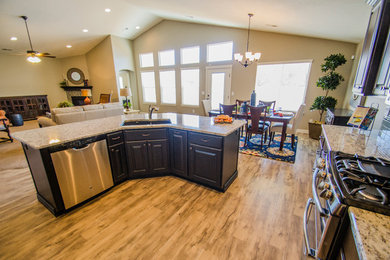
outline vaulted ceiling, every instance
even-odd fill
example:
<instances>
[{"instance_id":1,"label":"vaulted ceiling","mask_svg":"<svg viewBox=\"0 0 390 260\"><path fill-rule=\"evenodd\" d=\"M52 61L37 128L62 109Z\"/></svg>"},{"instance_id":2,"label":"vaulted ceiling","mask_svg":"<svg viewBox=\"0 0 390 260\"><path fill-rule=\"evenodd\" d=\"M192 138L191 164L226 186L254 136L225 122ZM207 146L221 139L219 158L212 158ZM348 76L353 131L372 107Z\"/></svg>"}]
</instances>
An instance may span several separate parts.
<instances>
[{"instance_id":1,"label":"vaulted ceiling","mask_svg":"<svg viewBox=\"0 0 390 260\"><path fill-rule=\"evenodd\" d=\"M251 23L252 29L257 30L292 34L358 43L363 39L366 29L371 8L362 0L222 0L147 0L65 0L0 0L0 53L13 55L24 54L29 47L24 21L19 16L24 15L28 16L28 23L34 49L43 52L48 52L59 57L65 57L83 54L88 51L109 34L131 39L135 38L164 19L232 27L247 29L248 13L254 13ZM11 41L10 37L18 37L17 41ZM112 12L104 12L107 7ZM65 45L72 45L72 48L66 48ZM88 33L82 30L88 28Z\"/></svg>"}]
</instances>

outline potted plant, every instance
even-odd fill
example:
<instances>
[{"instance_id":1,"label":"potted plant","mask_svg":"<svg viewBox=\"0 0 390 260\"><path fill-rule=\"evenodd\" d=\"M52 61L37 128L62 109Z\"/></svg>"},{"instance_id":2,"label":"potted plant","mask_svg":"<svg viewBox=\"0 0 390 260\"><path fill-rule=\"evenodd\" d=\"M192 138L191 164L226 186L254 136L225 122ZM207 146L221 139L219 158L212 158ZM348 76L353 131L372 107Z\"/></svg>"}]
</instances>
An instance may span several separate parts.
<instances>
[{"instance_id":1,"label":"potted plant","mask_svg":"<svg viewBox=\"0 0 390 260\"><path fill-rule=\"evenodd\" d=\"M64 102L60 102L57 106L57 108L72 107L73 105L73 104L67 101L62 101Z\"/></svg>"},{"instance_id":2,"label":"potted plant","mask_svg":"<svg viewBox=\"0 0 390 260\"><path fill-rule=\"evenodd\" d=\"M339 53L340 54L332 54L325 58L323 64L321 64L321 71L327 73L318 79L316 83L317 87L322 88L325 92L325 96L320 96L316 97L313 103L310 108L310 110L318 110L320 115L319 121L313 121L309 122L309 137L318 140L321 133L321 129L322 119L323 115L327 108L334 109L337 103L337 99L329 95L329 91L332 91L336 89L344 79L342 75L336 72L335 73L336 68L346 63L346 60L343 54Z\"/></svg>"},{"instance_id":3,"label":"potted plant","mask_svg":"<svg viewBox=\"0 0 390 260\"><path fill-rule=\"evenodd\" d=\"M65 79L58 84L62 87L66 87L67 85L66 80Z\"/></svg>"}]
</instances>

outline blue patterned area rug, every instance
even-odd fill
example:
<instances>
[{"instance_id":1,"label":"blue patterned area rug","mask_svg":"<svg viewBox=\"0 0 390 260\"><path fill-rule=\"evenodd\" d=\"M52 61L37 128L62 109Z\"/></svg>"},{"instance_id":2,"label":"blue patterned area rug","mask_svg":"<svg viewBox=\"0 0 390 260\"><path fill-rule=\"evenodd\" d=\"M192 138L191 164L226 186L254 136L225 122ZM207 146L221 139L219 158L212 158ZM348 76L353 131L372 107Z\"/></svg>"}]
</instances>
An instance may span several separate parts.
<instances>
[{"instance_id":1,"label":"blue patterned area rug","mask_svg":"<svg viewBox=\"0 0 390 260\"><path fill-rule=\"evenodd\" d=\"M284 143L283 151L279 151L280 142L281 134L275 134L273 142L268 146L268 139L265 145L264 143L262 149L260 149L260 145L261 137L260 135L253 136L249 141L245 147L244 145L245 137L241 137L240 142L240 153L262 157L291 163L295 163L296 150L298 143L298 138L299 137L295 136L295 143L294 148L292 148L291 141L291 137L292 136L288 135Z\"/></svg>"}]
</instances>

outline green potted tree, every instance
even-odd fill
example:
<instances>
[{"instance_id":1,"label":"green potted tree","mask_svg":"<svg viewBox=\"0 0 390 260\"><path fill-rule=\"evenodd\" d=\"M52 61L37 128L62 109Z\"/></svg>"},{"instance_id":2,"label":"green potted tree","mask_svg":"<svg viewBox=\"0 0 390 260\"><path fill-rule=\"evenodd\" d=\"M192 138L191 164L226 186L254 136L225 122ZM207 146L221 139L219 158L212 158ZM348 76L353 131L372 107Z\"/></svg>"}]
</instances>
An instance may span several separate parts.
<instances>
[{"instance_id":1,"label":"green potted tree","mask_svg":"<svg viewBox=\"0 0 390 260\"><path fill-rule=\"evenodd\" d=\"M332 54L325 58L323 64L321 64L321 71L327 74L318 79L316 83L317 87L322 88L325 92L325 96L317 96L309 110L318 110L320 115L319 121L309 121L309 137L318 140L321 133L321 127L323 115L327 108L334 109L337 103L337 99L329 95L329 91L332 91L336 89L344 79L342 75L336 72L335 73L336 68L346 63L346 60L343 54L339 53L340 54Z\"/></svg>"}]
</instances>

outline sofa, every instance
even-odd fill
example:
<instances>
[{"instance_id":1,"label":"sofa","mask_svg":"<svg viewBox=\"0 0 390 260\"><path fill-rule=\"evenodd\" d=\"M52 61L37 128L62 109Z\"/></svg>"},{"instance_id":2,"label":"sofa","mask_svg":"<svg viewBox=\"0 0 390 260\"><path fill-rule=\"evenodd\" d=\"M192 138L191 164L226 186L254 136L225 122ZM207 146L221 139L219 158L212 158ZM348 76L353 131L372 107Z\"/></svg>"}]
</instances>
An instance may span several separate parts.
<instances>
[{"instance_id":1,"label":"sofa","mask_svg":"<svg viewBox=\"0 0 390 260\"><path fill-rule=\"evenodd\" d=\"M55 108L51 109L51 118L45 117L38 117L38 123L40 127L45 127L76 122L101 118L119 115L122 115L124 112L123 105L118 102L116 103L110 103L89 105L79 106L60 108Z\"/></svg>"}]
</instances>

